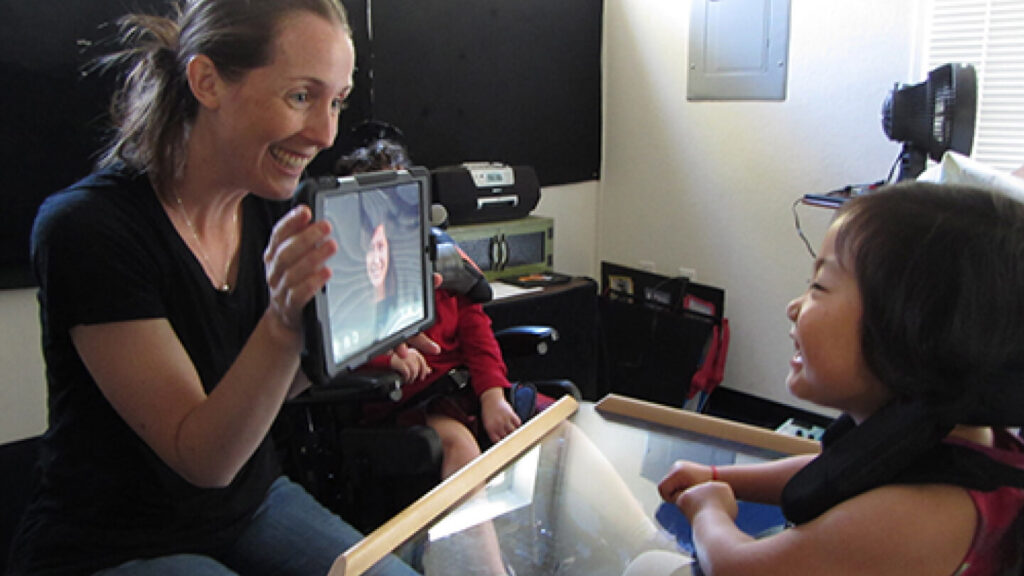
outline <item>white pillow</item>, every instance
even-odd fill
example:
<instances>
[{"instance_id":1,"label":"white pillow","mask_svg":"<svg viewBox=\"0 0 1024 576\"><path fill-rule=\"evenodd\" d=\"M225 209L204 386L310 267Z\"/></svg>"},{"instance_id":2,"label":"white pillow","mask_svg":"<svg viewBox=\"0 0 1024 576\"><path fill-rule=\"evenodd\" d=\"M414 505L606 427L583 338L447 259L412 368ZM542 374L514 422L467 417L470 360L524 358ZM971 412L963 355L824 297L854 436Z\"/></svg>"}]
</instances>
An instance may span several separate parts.
<instances>
[{"instance_id":1,"label":"white pillow","mask_svg":"<svg viewBox=\"0 0 1024 576\"><path fill-rule=\"evenodd\" d=\"M1008 173L998 171L975 160L953 151L946 151L940 162L928 168L918 176L917 180L922 181L940 183L955 183L985 188L1005 193L1024 203L1024 179L1016 177Z\"/></svg>"}]
</instances>

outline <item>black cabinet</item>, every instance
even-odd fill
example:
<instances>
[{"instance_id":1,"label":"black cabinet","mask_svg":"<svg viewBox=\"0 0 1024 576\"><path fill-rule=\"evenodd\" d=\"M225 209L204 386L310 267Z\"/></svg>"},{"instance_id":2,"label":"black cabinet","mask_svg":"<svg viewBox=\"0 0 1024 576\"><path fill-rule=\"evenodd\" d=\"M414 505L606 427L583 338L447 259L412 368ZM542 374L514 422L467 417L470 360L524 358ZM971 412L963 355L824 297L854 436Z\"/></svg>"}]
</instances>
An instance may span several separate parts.
<instances>
[{"instance_id":1,"label":"black cabinet","mask_svg":"<svg viewBox=\"0 0 1024 576\"><path fill-rule=\"evenodd\" d=\"M559 334L559 338L547 355L507 360L511 381L565 378L574 382L586 400L597 400L607 391L599 390L598 379L599 338L598 325L597 282L590 278L578 277L565 284L549 286L539 291L490 302L483 309L491 317L494 330L517 325L542 325L555 327Z\"/></svg>"}]
</instances>

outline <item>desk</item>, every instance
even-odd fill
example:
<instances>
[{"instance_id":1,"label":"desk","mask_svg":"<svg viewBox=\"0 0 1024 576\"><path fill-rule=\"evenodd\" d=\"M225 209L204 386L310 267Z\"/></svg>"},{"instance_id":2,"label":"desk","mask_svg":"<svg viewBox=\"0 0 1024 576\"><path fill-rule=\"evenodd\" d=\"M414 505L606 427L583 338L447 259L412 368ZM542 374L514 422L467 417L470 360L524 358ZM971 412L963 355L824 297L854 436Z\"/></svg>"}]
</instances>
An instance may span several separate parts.
<instances>
[{"instance_id":1,"label":"desk","mask_svg":"<svg viewBox=\"0 0 1024 576\"><path fill-rule=\"evenodd\" d=\"M366 551L417 550L425 574L469 574L484 561L473 552L480 550L480 527L489 526L499 539L502 558L517 574L619 576L640 556L653 550L685 555L674 534L667 531L658 518L664 511L655 486L675 459L684 458L716 464L770 460L786 454L817 451L816 442L618 396L608 396L596 405L586 402L578 407L567 397L528 423L344 554L331 574L360 574L367 561L359 559ZM460 505L429 511L436 501L443 499ZM514 447L516 451L503 460L502 450ZM486 489L473 493L486 480Z\"/></svg>"},{"instance_id":2,"label":"desk","mask_svg":"<svg viewBox=\"0 0 1024 576\"><path fill-rule=\"evenodd\" d=\"M596 400L603 394L598 388L597 376L599 339L598 328L597 283L590 278L577 277L564 284L552 285L538 291L490 302L483 306L495 330L518 325L541 325L554 327L559 332L559 342L550 348L548 355L507 360L511 381L562 378L573 380L585 400Z\"/></svg>"}]
</instances>

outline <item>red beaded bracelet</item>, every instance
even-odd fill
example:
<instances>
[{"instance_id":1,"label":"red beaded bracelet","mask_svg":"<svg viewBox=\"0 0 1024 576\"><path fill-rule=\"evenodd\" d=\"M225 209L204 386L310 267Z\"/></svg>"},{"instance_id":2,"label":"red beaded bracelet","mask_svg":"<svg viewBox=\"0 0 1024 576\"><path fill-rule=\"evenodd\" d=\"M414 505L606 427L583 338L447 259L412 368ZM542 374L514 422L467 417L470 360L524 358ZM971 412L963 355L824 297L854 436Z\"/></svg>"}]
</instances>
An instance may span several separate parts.
<instances>
[{"instance_id":1,"label":"red beaded bracelet","mask_svg":"<svg viewBox=\"0 0 1024 576\"><path fill-rule=\"evenodd\" d=\"M719 479L717 467L711 464L710 468L712 476L712 481L718 481Z\"/></svg>"}]
</instances>

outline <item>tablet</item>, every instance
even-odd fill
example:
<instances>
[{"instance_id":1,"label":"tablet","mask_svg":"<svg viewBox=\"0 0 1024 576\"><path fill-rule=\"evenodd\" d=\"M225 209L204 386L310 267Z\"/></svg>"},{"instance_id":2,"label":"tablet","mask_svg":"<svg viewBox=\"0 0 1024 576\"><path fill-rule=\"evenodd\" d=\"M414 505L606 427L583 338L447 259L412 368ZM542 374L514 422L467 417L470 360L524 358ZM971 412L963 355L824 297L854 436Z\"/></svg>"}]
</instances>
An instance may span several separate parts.
<instances>
[{"instance_id":1,"label":"tablet","mask_svg":"<svg viewBox=\"0 0 1024 576\"><path fill-rule=\"evenodd\" d=\"M421 168L368 173L341 178L328 177L304 180L298 187L296 200L311 206L314 220L329 220L338 249L328 264L333 276L305 309L306 371L313 382L324 384L389 350L432 324L435 317L432 254L429 217L430 194L428 170Z\"/></svg>"}]
</instances>

